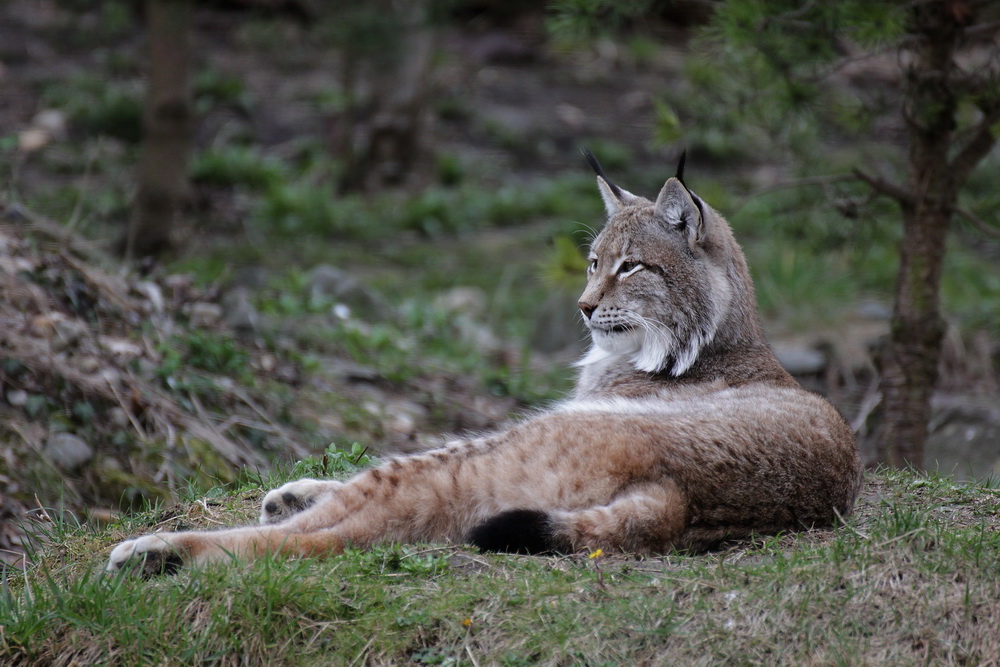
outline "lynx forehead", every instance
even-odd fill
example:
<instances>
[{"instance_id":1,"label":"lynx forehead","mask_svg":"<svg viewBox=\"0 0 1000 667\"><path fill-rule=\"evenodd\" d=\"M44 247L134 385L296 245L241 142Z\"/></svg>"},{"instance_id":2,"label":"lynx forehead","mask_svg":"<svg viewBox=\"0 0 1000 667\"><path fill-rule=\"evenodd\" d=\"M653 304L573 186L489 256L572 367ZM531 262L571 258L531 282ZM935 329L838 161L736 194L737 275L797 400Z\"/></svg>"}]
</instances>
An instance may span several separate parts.
<instances>
[{"instance_id":1,"label":"lynx forehead","mask_svg":"<svg viewBox=\"0 0 1000 667\"><path fill-rule=\"evenodd\" d=\"M853 435L841 416L823 399L800 388L778 363L764 339L745 259L725 219L684 185L682 172L667 180L654 201L630 193L609 181L590 154L608 219L590 248L587 285L578 303L594 344L582 361L574 396L550 410L488 435L455 440L435 451L392 459L345 482L306 479L292 482L264 496L260 525L207 532L156 533L123 542L111 552L109 571L134 567L144 574L171 572L180 567L276 552L302 556L340 554L347 546L366 547L383 542L447 541L472 544L484 550L542 553L601 548L632 552L662 552L677 548L701 549L752 534L830 525L850 514L859 488L862 470Z\"/></svg>"}]
</instances>

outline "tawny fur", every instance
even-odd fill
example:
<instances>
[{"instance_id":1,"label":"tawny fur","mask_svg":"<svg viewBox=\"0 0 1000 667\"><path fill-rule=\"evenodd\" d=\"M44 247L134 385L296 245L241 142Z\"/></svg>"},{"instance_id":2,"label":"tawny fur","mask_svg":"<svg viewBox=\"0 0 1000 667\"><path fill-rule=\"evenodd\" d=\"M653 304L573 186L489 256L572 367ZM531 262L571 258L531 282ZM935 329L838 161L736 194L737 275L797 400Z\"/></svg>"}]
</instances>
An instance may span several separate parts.
<instances>
[{"instance_id":1,"label":"tawny fur","mask_svg":"<svg viewBox=\"0 0 1000 667\"><path fill-rule=\"evenodd\" d=\"M745 535L832 525L852 512L862 473L853 435L842 417L823 399L801 389L781 367L764 340L746 262L725 220L675 178L669 179L654 203L626 192L597 177L608 214L607 224L593 242L588 282L579 304L595 345L580 363L581 372L573 398L496 434L460 440L428 453L393 459L344 483L309 480L293 481L265 496L260 525L209 532L159 533L124 542L113 550L108 568L115 571L132 562L148 573L231 558L248 558L275 552L297 555L325 555L386 542L465 541L480 527L512 510L530 510L542 517L548 546L557 551L600 549L652 554L678 548L701 548Z\"/></svg>"}]
</instances>

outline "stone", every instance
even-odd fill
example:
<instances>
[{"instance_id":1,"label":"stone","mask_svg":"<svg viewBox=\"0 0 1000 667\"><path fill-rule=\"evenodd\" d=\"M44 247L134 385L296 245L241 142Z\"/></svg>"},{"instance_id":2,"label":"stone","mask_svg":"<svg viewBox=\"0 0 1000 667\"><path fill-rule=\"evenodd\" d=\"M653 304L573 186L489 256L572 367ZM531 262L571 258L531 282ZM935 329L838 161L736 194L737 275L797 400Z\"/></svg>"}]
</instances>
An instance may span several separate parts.
<instances>
[{"instance_id":1,"label":"stone","mask_svg":"<svg viewBox=\"0 0 1000 667\"><path fill-rule=\"evenodd\" d=\"M127 413L123 408L116 406L109 410L108 415L111 422L116 426L120 428L124 428L130 425L131 421Z\"/></svg>"},{"instance_id":2,"label":"stone","mask_svg":"<svg viewBox=\"0 0 1000 667\"><path fill-rule=\"evenodd\" d=\"M560 121L574 131L582 131L585 127L587 123L586 116L580 108L572 105L563 103L556 105L555 112Z\"/></svg>"},{"instance_id":3,"label":"stone","mask_svg":"<svg viewBox=\"0 0 1000 667\"><path fill-rule=\"evenodd\" d=\"M47 133L51 139L61 140L66 138L68 125L66 114L62 111L57 109L45 109L36 114L31 123L32 127Z\"/></svg>"},{"instance_id":4,"label":"stone","mask_svg":"<svg viewBox=\"0 0 1000 667\"><path fill-rule=\"evenodd\" d=\"M389 403L385 406L386 426L391 432L404 437L413 437L417 431L418 424L428 418L428 411L425 407L412 401L402 400L396 400Z\"/></svg>"},{"instance_id":5,"label":"stone","mask_svg":"<svg viewBox=\"0 0 1000 667\"><path fill-rule=\"evenodd\" d=\"M208 302L196 302L190 305L189 314L190 324L195 327L202 328L211 328L217 325L223 319L223 307L217 304Z\"/></svg>"},{"instance_id":6,"label":"stone","mask_svg":"<svg viewBox=\"0 0 1000 667\"><path fill-rule=\"evenodd\" d=\"M135 290L145 297L148 303L147 308L148 312L159 314L164 313L164 298L162 290L155 282L149 281L142 281L135 285Z\"/></svg>"},{"instance_id":7,"label":"stone","mask_svg":"<svg viewBox=\"0 0 1000 667\"><path fill-rule=\"evenodd\" d=\"M88 331L88 326L79 320L64 318L57 318L53 320L53 324L55 335L52 340L53 349L59 350L64 349L77 344L80 340Z\"/></svg>"},{"instance_id":8,"label":"stone","mask_svg":"<svg viewBox=\"0 0 1000 667\"><path fill-rule=\"evenodd\" d=\"M43 148L50 143L52 137L48 132L40 128L29 128L19 133L18 138L18 149L24 153L33 153Z\"/></svg>"},{"instance_id":9,"label":"stone","mask_svg":"<svg viewBox=\"0 0 1000 667\"><path fill-rule=\"evenodd\" d=\"M144 350L143 346L127 339L111 336L100 336L99 341L101 348L113 356L116 362L123 364L143 356Z\"/></svg>"},{"instance_id":10,"label":"stone","mask_svg":"<svg viewBox=\"0 0 1000 667\"><path fill-rule=\"evenodd\" d=\"M433 301L433 308L449 313L463 313L476 318L481 317L486 313L488 304L488 297L482 289L475 287L456 287L441 292Z\"/></svg>"},{"instance_id":11,"label":"stone","mask_svg":"<svg viewBox=\"0 0 1000 667\"><path fill-rule=\"evenodd\" d=\"M76 344L88 331L86 324L77 320L68 318L61 313L55 311L37 316L31 321L30 330L33 335L48 339L53 350L60 351Z\"/></svg>"},{"instance_id":12,"label":"stone","mask_svg":"<svg viewBox=\"0 0 1000 667\"><path fill-rule=\"evenodd\" d=\"M247 333L257 331L260 321L260 315L251 300L249 289L238 287L227 292L222 299L222 317L225 324L237 332Z\"/></svg>"},{"instance_id":13,"label":"stone","mask_svg":"<svg viewBox=\"0 0 1000 667\"><path fill-rule=\"evenodd\" d=\"M352 313L359 313L384 318L389 315L390 309L381 295L369 288L345 271L329 265L321 264L313 268L307 275L306 286L307 296L310 301L315 302L326 300L347 306Z\"/></svg>"},{"instance_id":14,"label":"stone","mask_svg":"<svg viewBox=\"0 0 1000 667\"><path fill-rule=\"evenodd\" d=\"M794 376L811 375L821 372L828 365L824 354L812 347L790 343L776 342L772 344L772 349L781 364L787 372Z\"/></svg>"},{"instance_id":15,"label":"stone","mask_svg":"<svg viewBox=\"0 0 1000 667\"><path fill-rule=\"evenodd\" d=\"M576 296L563 290L555 290L542 303L536 314L530 341L533 350L548 354L563 353L569 356L580 356L589 344L590 339L578 308Z\"/></svg>"},{"instance_id":16,"label":"stone","mask_svg":"<svg viewBox=\"0 0 1000 667\"><path fill-rule=\"evenodd\" d=\"M76 435L68 433L54 433L45 443L42 450L43 456L57 467L65 471L76 471L92 459L94 455L94 451L89 445Z\"/></svg>"},{"instance_id":17,"label":"stone","mask_svg":"<svg viewBox=\"0 0 1000 667\"><path fill-rule=\"evenodd\" d=\"M101 368L102 362L98 357L91 355L86 355L76 360L76 366L81 372L89 374L96 373Z\"/></svg>"},{"instance_id":18,"label":"stone","mask_svg":"<svg viewBox=\"0 0 1000 667\"><path fill-rule=\"evenodd\" d=\"M9 389L6 394L6 398L9 405L16 407L22 407L27 403L29 396L28 392L17 389Z\"/></svg>"}]
</instances>

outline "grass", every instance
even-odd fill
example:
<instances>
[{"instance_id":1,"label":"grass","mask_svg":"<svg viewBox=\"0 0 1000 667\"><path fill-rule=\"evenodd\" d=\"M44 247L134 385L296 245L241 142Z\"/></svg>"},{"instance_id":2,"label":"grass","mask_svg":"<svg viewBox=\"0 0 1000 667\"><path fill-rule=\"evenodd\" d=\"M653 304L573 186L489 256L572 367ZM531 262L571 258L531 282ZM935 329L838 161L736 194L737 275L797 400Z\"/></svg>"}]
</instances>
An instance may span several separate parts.
<instances>
[{"instance_id":1,"label":"grass","mask_svg":"<svg viewBox=\"0 0 1000 667\"><path fill-rule=\"evenodd\" d=\"M0 661L10 664L66 663L135 664L157 663L346 664L815 664L982 664L1000 658L1000 500L1000 492L985 485L959 485L941 477L921 477L908 472L882 471L869 475L856 515L838 530L763 537L704 555L673 554L642 560L619 555L548 557L483 555L458 545L391 545L325 560L265 558L253 563L226 564L147 581L101 574L105 557L116 541L148 530L215 526L251 521L264 490L253 485L177 507L129 515L107 530L54 526L50 543L25 574L8 576L0 599ZM281 476L258 481L272 487Z\"/></svg>"}]
</instances>

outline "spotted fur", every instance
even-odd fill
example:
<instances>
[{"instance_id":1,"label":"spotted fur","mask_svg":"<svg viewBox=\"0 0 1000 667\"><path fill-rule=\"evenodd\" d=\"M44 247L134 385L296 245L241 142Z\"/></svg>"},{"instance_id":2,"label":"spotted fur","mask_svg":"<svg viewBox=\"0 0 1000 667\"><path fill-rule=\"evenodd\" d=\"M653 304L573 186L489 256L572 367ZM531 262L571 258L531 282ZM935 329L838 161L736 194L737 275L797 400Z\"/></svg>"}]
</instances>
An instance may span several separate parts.
<instances>
[{"instance_id":1,"label":"spotted fur","mask_svg":"<svg viewBox=\"0 0 1000 667\"><path fill-rule=\"evenodd\" d=\"M171 572L181 566L278 552L297 556L337 554L349 546L365 548L379 543L432 541L475 544L482 548L527 553L597 549L653 554L677 548L702 548L745 535L832 525L851 512L861 481L861 467L853 435L841 416L824 399L801 389L779 365L763 337L745 259L724 219L675 177L668 180L654 202L610 184L593 159L608 220L591 247L587 286L579 304L594 344L580 364L580 376L572 398L494 434L457 440L431 452L393 459L344 483L309 479L289 483L264 497L260 525L205 532L155 533L124 542L112 550L109 571L132 565L145 574Z\"/></svg>"}]
</instances>

